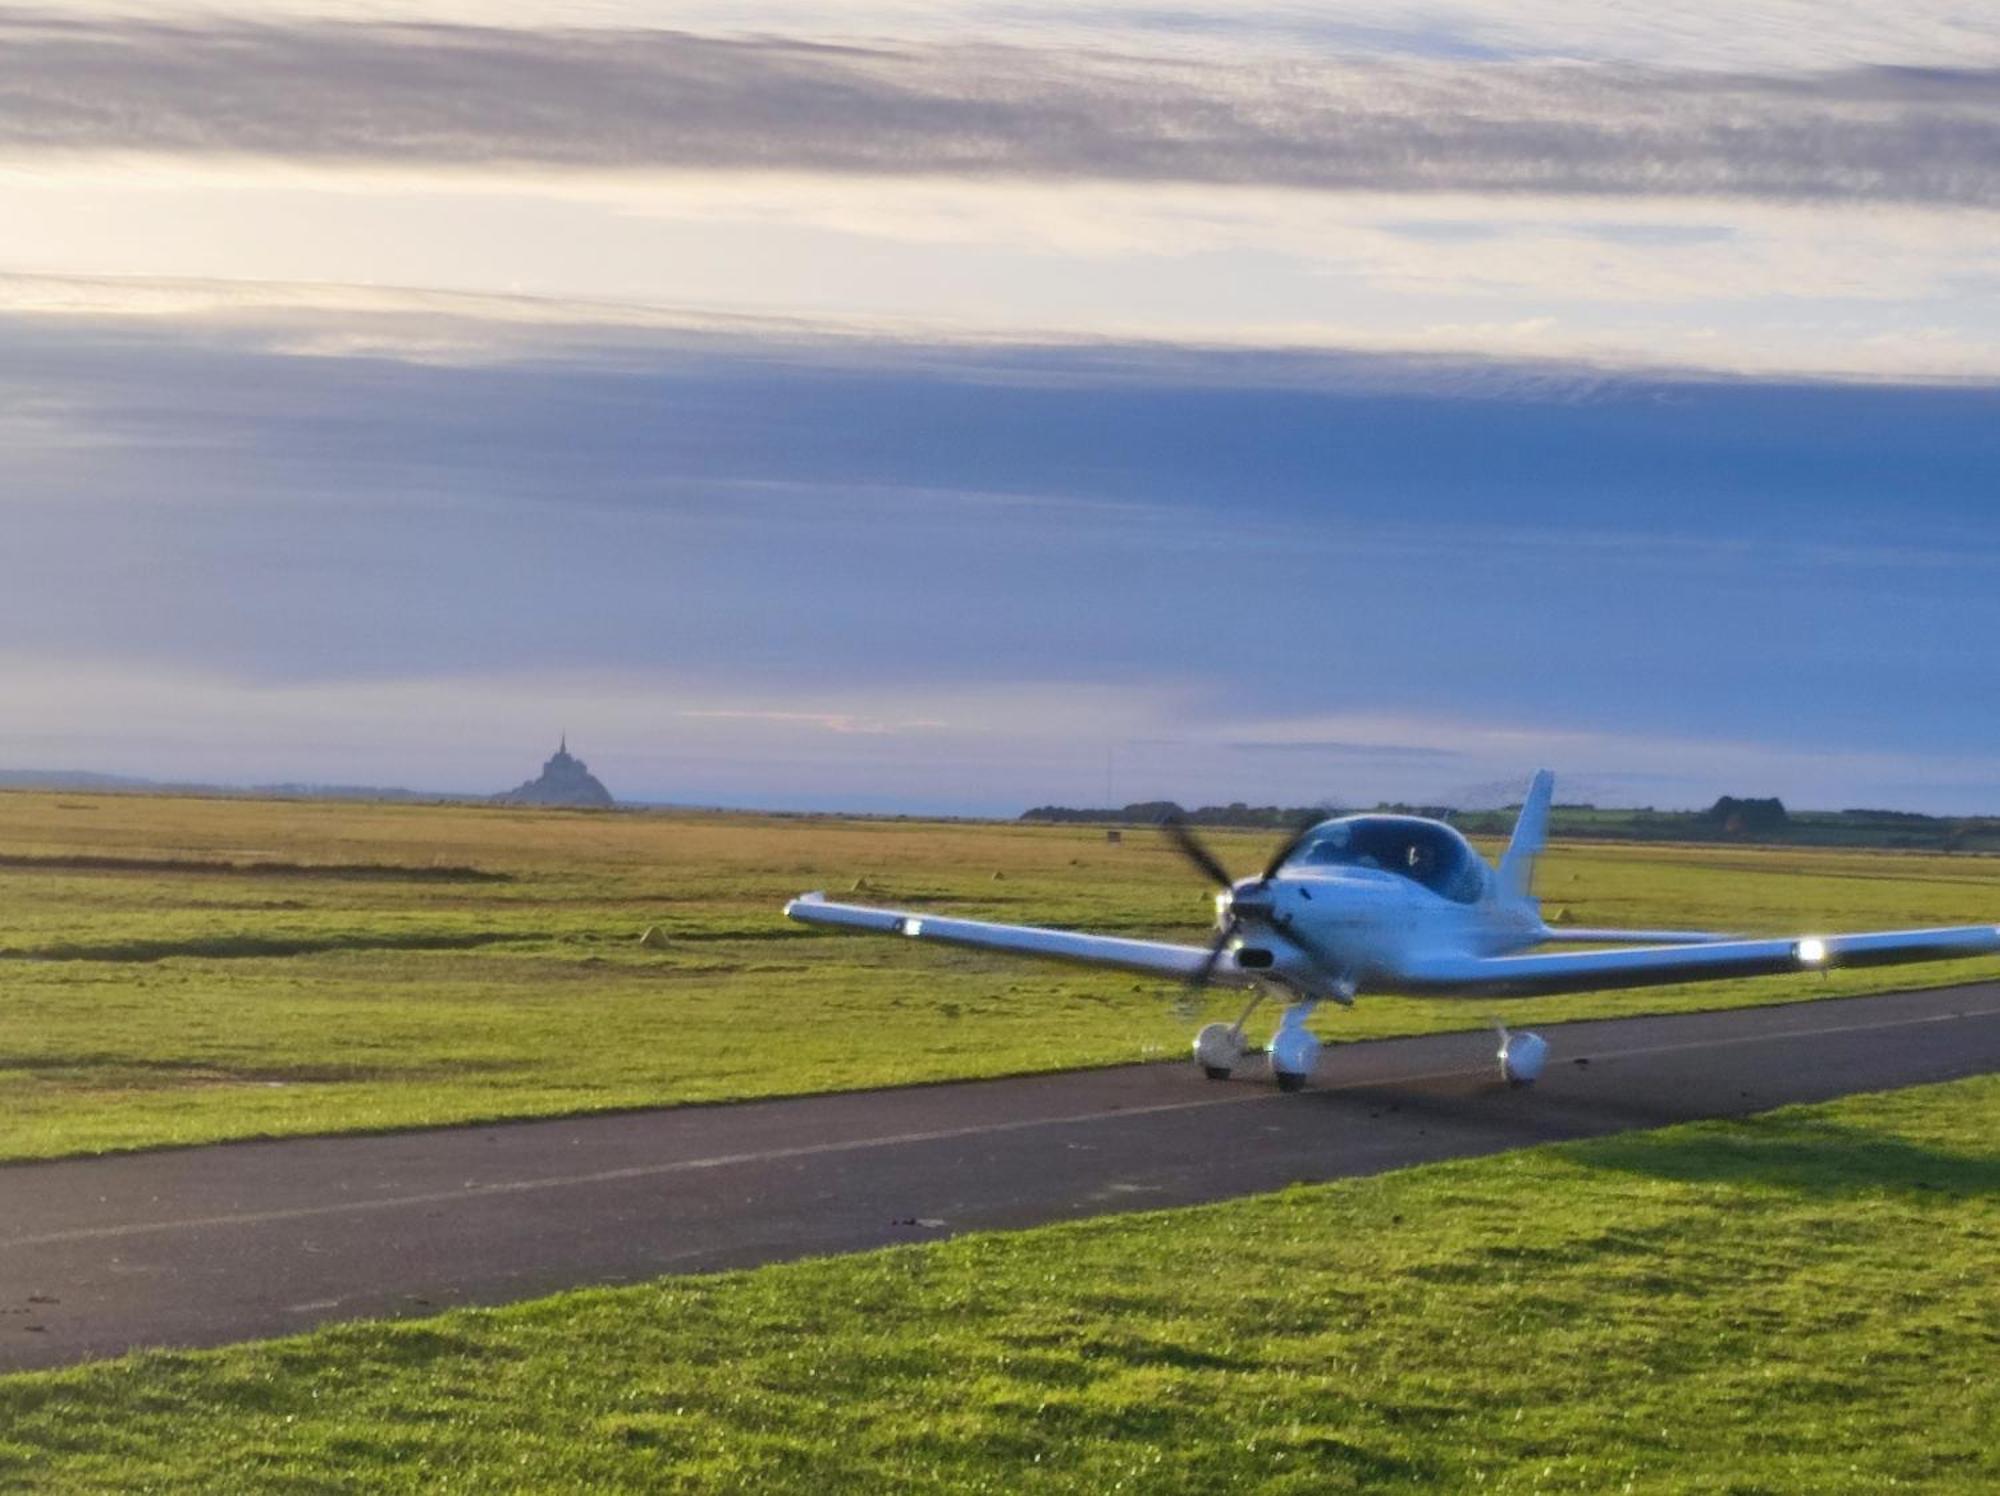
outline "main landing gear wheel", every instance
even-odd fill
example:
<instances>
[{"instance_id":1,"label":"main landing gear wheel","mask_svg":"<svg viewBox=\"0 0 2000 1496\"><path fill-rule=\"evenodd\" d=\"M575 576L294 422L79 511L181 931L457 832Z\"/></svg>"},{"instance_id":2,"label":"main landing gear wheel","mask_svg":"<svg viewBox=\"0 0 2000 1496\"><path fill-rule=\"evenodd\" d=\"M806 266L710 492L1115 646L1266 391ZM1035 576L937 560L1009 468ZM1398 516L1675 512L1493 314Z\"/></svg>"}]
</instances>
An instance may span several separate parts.
<instances>
[{"instance_id":1,"label":"main landing gear wheel","mask_svg":"<svg viewBox=\"0 0 2000 1496\"><path fill-rule=\"evenodd\" d=\"M1545 1068L1550 1046L1541 1036L1530 1032L1510 1032L1504 1025L1496 1023L1500 1045L1496 1055L1502 1080L1511 1087L1518 1089L1532 1086L1541 1076Z\"/></svg>"},{"instance_id":2,"label":"main landing gear wheel","mask_svg":"<svg viewBox=\"0 0 2000 1496\"><path fill-rule=\"evenodd\" d=\"M1279 1091L1287 1093L1296 1093L1305 1089L1310 1078L1307 1074L1284 1071L1274 1071L1274 1079Z\"/></svg>"}]
</instances>

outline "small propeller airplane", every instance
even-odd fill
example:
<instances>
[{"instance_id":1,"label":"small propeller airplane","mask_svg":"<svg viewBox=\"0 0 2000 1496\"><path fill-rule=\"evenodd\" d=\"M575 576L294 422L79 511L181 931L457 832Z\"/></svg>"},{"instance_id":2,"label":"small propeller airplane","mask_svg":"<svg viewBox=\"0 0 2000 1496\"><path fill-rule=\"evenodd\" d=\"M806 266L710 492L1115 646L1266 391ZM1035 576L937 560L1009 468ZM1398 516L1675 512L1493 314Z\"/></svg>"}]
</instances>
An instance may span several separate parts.
<instances>
[{"instance_id":1,"label":"small propeller airplane","mask_svg":"<svg viewBox=\"0 0 2000 1496\"><path fill-rule=\"evenodd\" d=\"M1196 991L1212 984L1252 990L1251 1000L1234 1023L1210 1022L1194 1038L1193 1060L1211 1079L1226 1080L1252 1055L1244 1026L1261 1002L1276 999L1285 1007L1266 1054L1273 1079L1285 1091L1306 1086L1323 1048L1305 1023L1322 1000L1348 1006L1363 991L1462 997L1514 997L2000 954L2000 927L1989 925L1852 934L1746 939L1706 932L1548 926L1532 891L1534 863L1545 845L1554 774L1537 772L1498 867L1488 864L1455 828L1434 819L1365 813L1322 821L1286 841L1258 876L1236 880L1187 826L1172 820L1163 827L1189 862L1216 887L1217 932L1206 947L994 923L829 902L817 891L790 901L783 912L799 922L1122 969L1180 980ZM1539 1035L1502 1028L1497 1058L1502 1078L1515 1085L1531 1085L1545 1069L1549 1046ZM1546 942L1626 948L1522 954Z\"/></svg>"}]
</instances>

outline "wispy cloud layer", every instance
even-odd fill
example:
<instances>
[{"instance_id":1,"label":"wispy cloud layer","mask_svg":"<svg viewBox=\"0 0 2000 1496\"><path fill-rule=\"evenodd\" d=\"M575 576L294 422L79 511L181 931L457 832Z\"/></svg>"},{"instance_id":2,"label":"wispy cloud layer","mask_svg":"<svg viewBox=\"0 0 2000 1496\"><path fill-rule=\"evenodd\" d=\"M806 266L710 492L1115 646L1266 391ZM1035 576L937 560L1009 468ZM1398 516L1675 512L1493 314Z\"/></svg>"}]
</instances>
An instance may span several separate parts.
<instances>
[{"instance_id":1,"label":"wispy cloud layer","mask_svg":"<svg viewBox=\"0 0 2000 1496\"><path fill-rule=\"evenodd\" d=\"M674 0L672 22L687 31L720 32L754 27L760 34L815 35L835 26L844 37L1027 41L1075 50L1131 49L1135 37L1148 49L1212 60L1220 50L1283 56L1401 56L1480 58L1642 59L1670 67L1795 72L1862 64L1957 67L2000 52L2000 15L1960 0L1756 0L1660 0L1608 4L1598 0L1259 0L934 0L847 0L836 8L811 0ZM547 0L67 0L66 13L99 17L211 21L221 13L259 20L327 20L540 27L552 19ZM569 0L560 13L564 27L624 30L661 24L660 0Z\"/></svg>"},{"instance_id":2,"label":"wispy cloud layer","mask_svg":"<svg viewBox=\"0 0 2000 1496\"><path fill-rule=\"evenodd\" d=\"M536 31L440 26L73 21L16 17L0 23L0 152L224 154L342 162L437 162L465 168L684 169L1214 182L1315 189L1680 194L2000 205L2000 71L1864 67L1808 77L1679 72L1637 66L1404 60L1204 63L1119 54L912 41L878 47L653 31Z\"/></svg>"},{"instance_id":3,"label":"wispy cloud layer","mask_svg":"<svg viewBox=\"0 0 2000 1496\"><path fill-rule=\"evenodd\" d=\"M1416 320L1386 282L1368 317L1261 322L1238 319L1223 294L1147 322L1136 314L1149 289L1128 274L1129 308L1111 284L1089 320L1032 315L1029 307L985 304L989 320L940 322L909 316L762 316L642 302L409 290L377 286L173 277L0 275L0 314L28 327L142 325L236 348L314 358L368 358L434 365L561 365L579 372L634 370L705 348L741 352L760 345L789 361L913 372L970 357L984 379L1036 383L1152 383L1177 379L1265 388L1388 389L1466 394L1527 392L1575 399L1615 372L1909 383L1991 383L2000 374L2000 308L1946 321L1947 306L1882 278L1845 297L1826 292L1824 316L1787 318L1731 298L1719 269L1716 302L1636 301L1616 314ZM1848 245L1843 265L1820 263L1827 277L1863 277L1903 243L1911 258L1895 268L1908 279L1982 272L2000 259L1976 231L2000 222L1983 215L1923 270L1921 232ZM1523 267L1540 251L1542 273L1588 274L1575 241L1536 235L1519 253ZM1505 277L1508 260L1494 248L1481 266L1490 277ZM1415 278L1425 262L1421 253L1406 257L1395 274ZM1784 254L1773 251L1759 274L1780 275ZM1504 279L1484 294L1508 295ZM1733 312L1729 326L1708 319Z\"/></svg>"},{"instance_id":4,"label":"wispy cloud layer","mask_svg":"<svg viewBox=\"0 0 2000 1496\"><path fill-rule=\"evenodd\" d=\"M1728 791L1967 808L2000 804L1990 680L2000 614L1991 496L2000 461L2000 20L1953 1L1585 4L1564 0L1307 0L1246 9L1217 0L688 2L665 32L648 0L580 0L557 25L526 0L78 0L62 11L0 13L0 684L10 705L0 760L207 778L384 780L464 788L509 784L565 720L619 791L672 797L989 810L1102 796L1107 753L1123 796L1292 801L1439 797L1549 761L1668 804Z\"/></svg>"}]
</instances>

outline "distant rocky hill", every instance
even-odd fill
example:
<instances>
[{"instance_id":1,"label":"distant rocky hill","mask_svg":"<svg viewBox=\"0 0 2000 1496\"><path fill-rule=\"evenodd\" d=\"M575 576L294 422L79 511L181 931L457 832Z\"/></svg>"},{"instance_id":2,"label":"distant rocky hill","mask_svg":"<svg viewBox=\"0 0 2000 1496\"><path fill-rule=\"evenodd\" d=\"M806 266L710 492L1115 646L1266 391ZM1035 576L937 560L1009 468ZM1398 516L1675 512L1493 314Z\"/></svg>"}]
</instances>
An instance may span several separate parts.
<instances>
[{"instance_id":1,"label":"distant rocky hill","mask_svg":"<svg viewBox=\"0 0 2000 1496\"><path fill-rule=\"evenodd\" d=\"M615 803L606 787L589 772L585 763L568 752L565 735L557 751L546 762L540 775L513 790L493 797L496 803L597 808L611 808Z\"/></svg>"}]
</instances>

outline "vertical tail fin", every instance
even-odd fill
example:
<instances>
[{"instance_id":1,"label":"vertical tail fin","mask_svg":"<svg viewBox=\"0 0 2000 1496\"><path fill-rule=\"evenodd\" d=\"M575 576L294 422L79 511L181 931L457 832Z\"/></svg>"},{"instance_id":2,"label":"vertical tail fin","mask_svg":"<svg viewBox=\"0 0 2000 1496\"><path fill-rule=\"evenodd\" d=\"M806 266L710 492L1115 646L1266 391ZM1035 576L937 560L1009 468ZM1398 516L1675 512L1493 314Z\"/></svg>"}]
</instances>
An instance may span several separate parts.
<instances>
[{"instance_id":1,"label":"vertical tail fin","mask_svg":"<svg viewBox=\"0 0 2000 1496\"><path fill-rule=\"evenodd\" d=\"M1499 892L1504 899L1531 899L1535 859L1545 846L1554 779L1553 772L1544 768L1535 774L1526 795L1511 840L1498 866Z\"/></svg>"}]
</instances>

